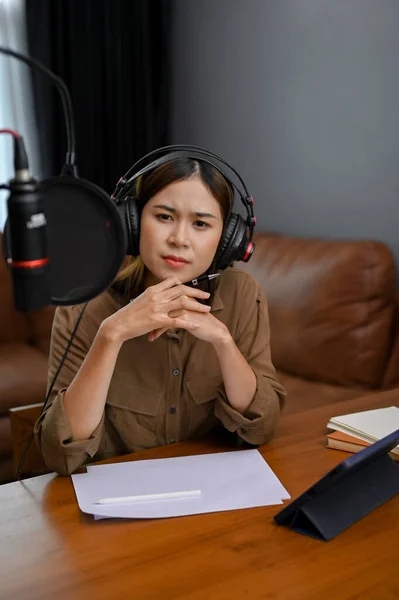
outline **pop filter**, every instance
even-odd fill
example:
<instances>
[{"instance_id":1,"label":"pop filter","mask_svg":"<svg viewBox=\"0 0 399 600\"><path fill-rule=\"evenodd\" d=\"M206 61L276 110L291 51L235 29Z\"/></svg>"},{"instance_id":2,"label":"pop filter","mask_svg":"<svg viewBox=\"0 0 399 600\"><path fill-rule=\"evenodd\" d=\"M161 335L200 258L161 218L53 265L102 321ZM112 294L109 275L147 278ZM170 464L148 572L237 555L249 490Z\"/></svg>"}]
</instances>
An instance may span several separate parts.
<instances>
[{"instance_id":1,"label":"pop filter","mask_svg":"<svg viewBox=\"0 0 399 600\"><path fill-rule=\"evenodd\" d=\"M46 279L52 305L71 305L83 303L94 298L109 287L117 274L125 257L126 247L126 235L118 209L107 193L96 185L86 180L69 176L49 178L38 184L38 193L42 200L46 219L45 231L49 261L46 267ZM26 286L19 289L19 302L22 310L34 310L33 299L41 295L35 294L34 285L40 285L40 277L36 284L34 279L26 277ZM23 269L13 269L12 244L9 222L7 218L4 231L3 244L3 252L10 269L18 272L19 278L23 277Z\"/></svg>"}]
</instances>

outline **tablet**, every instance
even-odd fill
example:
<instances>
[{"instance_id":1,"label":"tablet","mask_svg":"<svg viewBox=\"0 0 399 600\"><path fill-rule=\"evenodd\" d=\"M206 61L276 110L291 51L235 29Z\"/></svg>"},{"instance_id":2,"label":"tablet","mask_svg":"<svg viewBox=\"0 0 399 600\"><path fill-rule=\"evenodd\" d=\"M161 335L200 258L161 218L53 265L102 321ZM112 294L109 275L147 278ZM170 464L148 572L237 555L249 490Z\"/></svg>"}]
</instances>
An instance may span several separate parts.
<instances>
[{"instance_id":1,"label":"tablet","mask_svg":"<svg viewBox=\"0 0 399 600\"><path fill-rule=\"evenodd\" d=\"M275 515L274 519L278 524L282 524L293 515L306 503L310 500L331 489L339 482L349 477L356 472L368 466L374 461L383 455L388 453L394 448L399 445L399 429L349 457L340 463L301 495Z\"/></svg>"}]
</instances>

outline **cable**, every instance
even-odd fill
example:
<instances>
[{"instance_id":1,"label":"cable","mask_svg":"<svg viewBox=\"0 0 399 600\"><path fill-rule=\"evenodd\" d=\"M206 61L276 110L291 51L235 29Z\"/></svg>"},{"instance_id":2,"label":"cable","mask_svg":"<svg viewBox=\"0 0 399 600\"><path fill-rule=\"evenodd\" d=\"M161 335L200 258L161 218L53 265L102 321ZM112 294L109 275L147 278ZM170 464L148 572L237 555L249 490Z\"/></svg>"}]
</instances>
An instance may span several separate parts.
<instances>
[{"instance_id":1,"label":"cable","mask_svg":"<svg viewBox=\"0 0 399 600\"><path fill-rule=\"evenodd\" d=\"M63 107L66 125L67 147L66 161L65 165L75 176L76 144L75 130L71 98L67 87L63 80L37 60L24 55L11 49L0 46L0 53L11 56L23 62L29 66L37 70L51 79L57 88L60 94Z\"/></svg>"},{"instance_id":2,"label":"cable","mask_svg":"<svg viewBox=\"0 0 399 600\"><path fill-rule=\"evenodd\" d=\"M9 134L12 136L14 144L14 163L15 179L22 180L31 180L29 170L29 166L28 159L24 142L22 136L16 131L12 129L6 128L0 129L0 134Z\"/></svg>"},{"instance_id":3,"label":"cable","mask_svg":"<svg viewBox=\"0 0 399 600\"><path fill-rule=\"evenodd\" d=\"M47 405L54 386L58 376L65 361L68 353L76 334L78 328L83 316L88 303L86 302L83 306L81 311L76 322L70 338L67 345L66 349L62 357L59 365L48 390L46 397L39 415L39 417L42 415ZM20 476L23 463L27 455L31 445L34 438L34 432L32 432L27 444L21 457L15 476L17 480L20 480Z\"/></svg>"},{"instance_id":4,"label":"cable","mask_svg":"<svg viewBox=\"0 0 399 600\"><path fill-rule=\"evenodd\" d=\"M20 134L14 130L9 128L3 128L1 129L0 130L0 134L7 134L7 133L11 135L15 138L20 137Z\"/></svg>"}]
</instances>

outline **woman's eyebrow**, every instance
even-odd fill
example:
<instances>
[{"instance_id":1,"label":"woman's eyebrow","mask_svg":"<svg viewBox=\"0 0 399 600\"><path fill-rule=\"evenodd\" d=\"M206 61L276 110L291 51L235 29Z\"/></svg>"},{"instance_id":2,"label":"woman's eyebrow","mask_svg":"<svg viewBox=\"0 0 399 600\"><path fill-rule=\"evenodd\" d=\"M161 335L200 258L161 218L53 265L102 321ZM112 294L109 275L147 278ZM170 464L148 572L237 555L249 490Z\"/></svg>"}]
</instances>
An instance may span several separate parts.
<instances>
[{"instance_id":1,"label":"woman's eyebrow","mask_svg":"<svg viewBox=\"0 0 399 600\"><path fill-rule=\"evenodd\" d=\"M176 213L176 210L173 208L166 205L155 205L151 208L156 208L166 210L173 213Z\"/></svg>"},{"instance_id":2,"label":"woman's eyebrow","mask_svg":"<svg viewBox=\"0 0 399 600\"><path fill-rule=\"evenodd\" d=\"M210 213L202 212L192 212L191 215L203 218L205 217L217 219L218 218L214 215ZM162 209L168 211L172 213L177 213L176 209L173 208L166 205L154 205L153 208Z\"/></svg>"},{"instance_id":3,"label":"woman's eyebrow","mask_svg":"<svg viewBox=\"0 0 399 600\"><path fill-rule=\"evenodd\" d=\"M217 219L218 218L214 215L210 213L202 212L193 212L192 215L195 216L203 218L205 217Z\"/></svg>"}]
</instances>

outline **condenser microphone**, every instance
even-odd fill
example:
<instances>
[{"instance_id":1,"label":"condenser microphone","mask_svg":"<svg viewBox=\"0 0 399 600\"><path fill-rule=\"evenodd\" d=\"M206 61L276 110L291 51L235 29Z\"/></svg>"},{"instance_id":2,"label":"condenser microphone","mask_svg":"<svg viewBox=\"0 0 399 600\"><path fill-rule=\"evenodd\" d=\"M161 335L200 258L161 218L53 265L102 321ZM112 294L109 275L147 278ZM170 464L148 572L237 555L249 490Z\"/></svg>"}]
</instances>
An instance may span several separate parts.
<instances>
[{"instance_id":1,"label":"condenser microphone","mask_svg":"<svg viewBox=\"0 0 399 600\"><path fill-rule=\"evenodd\" d=\"M14 145L14 177L9 183L7 187L10 193L7 204L10 234L10 250L7 262L11 272L15 307L21 311L29 310L28 306L32 306L32 310L50 303L50 296L47 278L48 255L45 230L46 220L44 212L43 200L38 192L37 181L30 176L28 161L23 138L12 129L1 129L0 133L12 134Z\"/></svg>"},{"instance_id":2,"label":"condenser microphone","mask_svg":"<svg viewBox=\"0 0 399 600\"><path fill-rule=\"evenodd\" d=\"M38 191L38 185L34 179L22 180L15 178L9 182L10 193L7 204L8 208L9 250L5 257L11 272L15 308L21 311L36 310L51 303L48 276L48 256L46 232L46 220L43 200Z\"/></svg>"}]
</instances>

